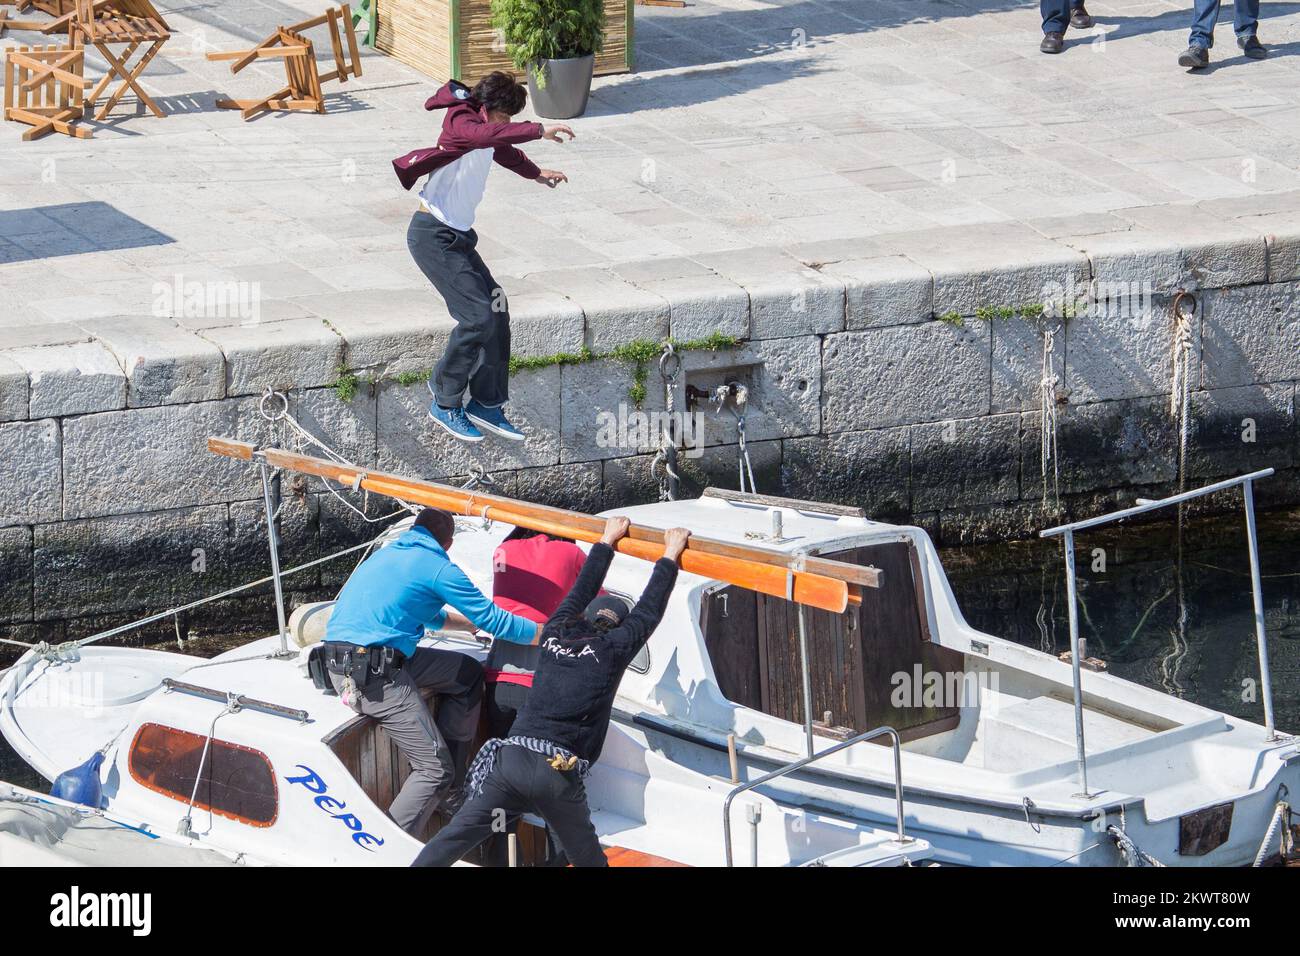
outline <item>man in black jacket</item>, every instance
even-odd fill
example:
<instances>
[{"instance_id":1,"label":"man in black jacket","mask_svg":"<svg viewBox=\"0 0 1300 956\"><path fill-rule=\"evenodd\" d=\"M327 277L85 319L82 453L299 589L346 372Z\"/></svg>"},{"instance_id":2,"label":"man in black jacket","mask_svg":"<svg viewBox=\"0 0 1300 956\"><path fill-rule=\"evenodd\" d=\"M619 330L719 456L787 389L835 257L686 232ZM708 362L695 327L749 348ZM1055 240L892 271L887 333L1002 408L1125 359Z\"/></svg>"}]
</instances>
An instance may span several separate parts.
<instances>
[{"instance_id":1,"label":"man in black jacket","mask_svg":"<svg viewBox=\"0 0 1300 956\"><path fill-rule=\"evenodd\" d=\"M533 811L545 820L570 862L578 866L604 866L607 862L592 824L582 779L600 755L622 674L660 622L677 577L678 563L690 534L682 528L665 532L665 556L656 562L649 583L635 607L616 595L598 596L618 541L628 532L629 520L619 517L609 519L600 543L593 545L578 580L540 635L541 656L532 689L507 738L490 740L481 749L469 771L467 789L471 795L458 813L423 849L414 862L414 866L449 866L523 812Z\"/></svg>"}]
</instances>

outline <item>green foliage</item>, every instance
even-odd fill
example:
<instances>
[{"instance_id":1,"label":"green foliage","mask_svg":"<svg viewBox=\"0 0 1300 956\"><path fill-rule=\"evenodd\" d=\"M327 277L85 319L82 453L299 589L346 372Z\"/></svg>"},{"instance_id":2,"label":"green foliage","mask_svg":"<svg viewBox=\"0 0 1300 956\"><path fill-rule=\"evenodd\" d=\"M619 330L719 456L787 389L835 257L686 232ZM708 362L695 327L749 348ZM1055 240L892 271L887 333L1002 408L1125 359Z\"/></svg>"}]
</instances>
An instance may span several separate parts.
<instances>
[{"instance_id":1,"label":"green foliage","mask_svg":"<svg viewBox=\"0 0 1300 956\"><path fill-rule=\"evenodd\" d=\"M609 357L629 364L640 365L657 358L663 352L663 344L653 340L639 339L616 347L609 353Z\"/></svg>"},{"instance_id":2,"label":"green foliage","mask_svg":"<svg viewBox=\"0 0 1300 956\"><path fill-rule=\"evenodd\" d=\"M674 347L677 351L717 351L730 349L738 347L742 340L738 337L715 331L703 338L691 340L681 341L672 340Z\"/></svg>"},{"instance_id":3,"label":"green foliage","mask_svg":"<svg viewBox=\"0 0 1300 956\"><path fill-rule=\"evenodd\" d=\"M417 384L428 379L429 375L428 371L408 371L397 374L394 378L397 383L403 386L409 386Z\"/></svg>"},{"instance_id":4,"label":"green foliage","mask_svg":"<svg viewBox=\"0 0 1300 956\"><path fill-rule=\"evenodd\" d=\"M953 310L937 316L938 320L956 327L964 327L964 319L958 311Z\"/></svg>"},{"instance_id":5,"label":"green foliage","mask_svg":"<svg viewBox=\"0 0 1300 956\"><path fill-rule=\"evenodd\" d=\"M509 363L509 374L558 366L582 364L602 359L613 359L632 366L633 382L629 389L629 397L638 408L645 400L649 364L657 361L664 348L664 342L647 339L638 339L603 353L596 353L585 345L577 352L559 352L542 356L511 356ZM736 348L743 343L741 338L716 331L702 338L683 341L670 340L676 352L699 351L718 351ZM341 365L338 370L339 378L331 386L342 401L350 402L356 393L361 381L355 373ZM405 387L421 383L429 377L429 371L408 371L393 376L392 380Z\"/></svg>"},{"instance_id":6,"label":"green foliage","mask_svg":"<svg viewBox=\"0 0 1300 956\"><path fill-rule=\"evenodd\" d=\"M605 15L603 0L491 0L491 25L503 35L509 55L517 68L526 71L533 64L546 59L568 59L600 52L603 44ZM545 87L545 71L538 71L536 79L539 85Z\"/></svg>"},{"instance_id":7,"label":"green foliage","mask_svg":"<svg viewBox=\"0 0 1300 956\"><path fill-rule=\"evenodd\" d=\"M991 323L997 321L1009 321L1018 316L1027 321L1034 322L1042 319L1047 312L1047 307L1040 303L1033 303L1017 307L1007 306L985 306L977 307L974 314L977 319ZM964 324L955 311L937 317L942 321L957 325Z\"/></svg>"},{"instance_id":8,"label":"green foliage","mask_svg":"<svg viewBox=\"0 0 1300 956\"><path fill-rule=\"evenodd\" d=\"M512 355L509 362L509 374L513 375L520 371L535 370L556 365L566 365L579 364L591 361L597 357L585 344L580 351L576 353L561 352L546 356L524 357Z\"/></svg>"},{"instance_id":9,"label":"green foliage","mask_svg":"<svg viewBox=\"0 0 1300 956\"><path fill-rule=\"evenodd\" d=\"M341 364L337 369L338 379L330 386L334 391L341 402L350 403L356 395L361 380L352 370Z\"/></svg>"},{"instance_id":10,"label":"green foliage","mask_svg":"<svg viewBox=\"0 0 1300 956\"><path fill-rule=\"evenodd\" d=\"M629 396L635 407L640 408L643 404L647 394L646 388L647 368L645 364L639 364L634 367L633 376L633 383L629 390Z\"/></svg>"}]
</instances>

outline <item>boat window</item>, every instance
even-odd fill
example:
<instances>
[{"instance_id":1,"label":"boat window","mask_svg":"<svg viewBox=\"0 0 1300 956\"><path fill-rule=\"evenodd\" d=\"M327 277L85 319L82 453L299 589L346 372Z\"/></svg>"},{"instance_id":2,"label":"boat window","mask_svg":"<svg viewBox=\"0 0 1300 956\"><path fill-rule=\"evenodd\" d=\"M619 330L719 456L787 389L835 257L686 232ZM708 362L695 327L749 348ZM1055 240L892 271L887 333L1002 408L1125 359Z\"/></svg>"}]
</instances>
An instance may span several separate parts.
<instances>
[{"instance_id":1,"label":"boat window","mask_svg":"<svg viewBox=\"0 0 1300 956\"><path fill-rule=\"evenodd\" d=\"M275 822L278 809L278 791L273 769L266 755L254 749L213 738L204 758L207 736L147 722L140 727L131 746L129 768L132 778L148 789L188 804L194 793L194 806L252 826L267 827ZM195 794L195 785L201 760L203 765L202 778Z\"/></svg>"},{"instance_id":2,"label":"boat window","mask_svg":"<svg viewBox=\"0 0 1300 956\"><path fill-rule=\"evenodd\" d=\"M643 675L649 672L650 666L650 651L647 643L638 652L628 666L628 669L635 673Z\"/></svg>"}]
</instances>

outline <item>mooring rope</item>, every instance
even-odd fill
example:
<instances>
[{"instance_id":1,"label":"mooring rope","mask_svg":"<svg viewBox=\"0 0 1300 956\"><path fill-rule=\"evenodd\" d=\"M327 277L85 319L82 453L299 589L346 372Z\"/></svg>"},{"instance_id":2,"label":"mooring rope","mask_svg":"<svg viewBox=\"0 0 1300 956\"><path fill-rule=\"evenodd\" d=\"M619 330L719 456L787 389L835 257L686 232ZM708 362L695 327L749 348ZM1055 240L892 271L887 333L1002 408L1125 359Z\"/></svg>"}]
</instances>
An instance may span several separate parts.
<instances>
[{"instance_id":1,"label":"mooring rope","mask_svg":"<svg viewBox=\"0 0 1300 956\"><path fill-rule=\"evenodd\" d=\"M1191 382L1190 362L1194 336L1191 316L1195 314L1196 300L1188 291L1179 291L1172 303L1171 380L1170 415L1179 428L1179 442L1177 468L1179 493L1186 491L1186 464L1189 429L1189 414ZM1182 309L1185 302L1192 303L1192 311L1190 315Z\"/></svg>"},{"instance_id":2,"label":"mooring rope","mask_svg":"<svg viewBox=\"0 0 1300 956\"><path fill-rule=\"evenodd\" d=\"M651 476L655 475L657 469L662 468L664 475L658 479L659 491L659 501L664 502L676 499L675 487L680 483L680 476L676 469L676 442L672 432L675 387L681 368L681 358L669 340L664 345L664 350L659 360L659 368L665 391L666 420L660 429L660 446L651 464Z\"/></svg>"},{"instance_id":3,"label":"mooring rope","mask_svg":"<svg viewBox=\"0 0 1300 956\"><path fill-rule=\"evenodd\" d=\"M1187 467L1190 421L1191 355L1194 338L1192 319L1195 313L1196 300L1190 292L1181 289L1173 299L1172 308L1170 354L1171 372L1170 415L1178 430L1177 469L1177 489L1180 494L1186 490ZM1182 697L1182 689L1179 679L1179 671L1190 649L1186 636L1187 608L1184 593L1183 556L1185 504L1179 503L1176 513L1176 559L1175 566L1177 601L1177 618L1170 632L1173 648L1160 660L1161 682L1169 693ZM1183 306L1188 303L1192 304L1190 314Z\"/></svg>"},{"instance_id":4,"label":"mooring rope","mask_svg":"<svg viewBox=\"0 0 1300 956\"><path fill-rule=\"evenodd\" d=\"M1040 381L1040 465L1043 492L1042 499L1044 508L1047 508L1049 489L1049 465L1051 469L1053 507L1059 511L1059 459L1057 453L1058 422L1057 417L1057 389L1060 380L1056 374L1053 361L1055 336L1061 327L1042 329L1043 348Z\"/></svg>"},{"instance_id":5,"label":"mooring rope","mask_svg":"<svg viewBox=\"0 0 1300 956\"><path fill-rule=\"evenodd\" d=\"M284 393L275 391L268 386L263 395L258 409L262 417L272 425L281 424L281 444L295 453L301 453L304 447L309 445L318 449L334 463L352 468L358 467L308 430L290 413L288 398ZM321 477L322 484L337 500L367 523L384 522L404 513L418 514L420 507L401 501L402 507L386 515L375 517L368 516L369 490L362 489L364 507L358 508L344 497L329 479ZM268 403L272 398L280 400L281 408L274 412L268 411Z\"/></svg>"},{"instance_id":6,"label":"mooring rope","mask_svg":"<svg viewBox=\"0 0 1300 956\"><path fill-rule=\"evenodd\" d=\"M39 656L51 661L73 659L65 656L91 643L115 636L207 604L271 582L275 576L269 575L256 580L128 623L81 639L55 644L44 642L31 643L8 639L0 639L2 643L37 651ZM282 571L281 577L302 571L363 549L371 548L385 536L381 533L373 539L331 554Z\"/></svg>"},{"instance_id":7,"label":"mooring rope","mask_svg":"<svg viewBox=\"0 0 1300 956\"><path fill-rule=\"evenodd\" d=\"M1288 855L1288 847L1290 840L1289 830L1282 823L1290 817L1290 808L1288 803L1284 801L1278 801L1268 829L1252 864L1253 867L1260 867L1267 856L1267 851L1275 836L1281 831L1281 837L1279 843L1279 855L1284 858Z\"/></svg>"},{"instance_id":8,"label":"mooring rope","mask_svg":"<svg viewBox=\"0 0 1300 956\"><path fill-rule=\"evenodd\" d=\"M738 489L743 493L758 494L747 445L746 420L746 408L748 400L748 387L738 382L732 382L717 386L709 398L710 404L715 405L715 414L721 414L724 409L730 410L735 419L738 438ZM726 400L734 395L734 408L728 408Z\"/></svg>"},{"instance_id":9,"label":"mooring rope","mask_svg":"<svg viewBox=\"0 0 1300 956\"><path fill-rule=\"evenodd\" d=\"M1122 828L1112 824L1107 827L1107 831L1116 841L1122 855L1129 867L1151 866L1156 867L1165 867L1163 863L1141 850Z\"/></svg>"}]
</instances>

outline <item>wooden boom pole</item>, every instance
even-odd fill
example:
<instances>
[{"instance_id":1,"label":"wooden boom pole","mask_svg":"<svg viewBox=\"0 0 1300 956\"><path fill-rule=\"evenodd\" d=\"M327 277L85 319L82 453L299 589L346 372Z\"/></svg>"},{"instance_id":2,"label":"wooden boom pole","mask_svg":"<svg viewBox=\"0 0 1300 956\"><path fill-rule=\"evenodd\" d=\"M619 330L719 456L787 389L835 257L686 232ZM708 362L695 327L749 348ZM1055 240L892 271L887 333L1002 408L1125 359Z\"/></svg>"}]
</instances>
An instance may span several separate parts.
<instances>
[{"instance_id":1,"label":"wooden boom pole","mask_svg":"<svg viewBox=\"0 0 1300 956\"><path fill-rule=\"evenodd\" d=\"M273 448L263 449L227 438L209 437L208 451L241 461L263 460L270 466L329 479L354 489L363 489L400 500L440 508L456 514L480 517L586 542L599 542L605 523L604 519L577 512L351 466ZM858 586L878 587L879 578L877 570L814 556L792 555L761 548L691 536L680 566L688 572L837 613L862 601ZM650 562L664 554L663 531L634 524L617 546L618 551Z\"/></svg>"}]
</instances>

